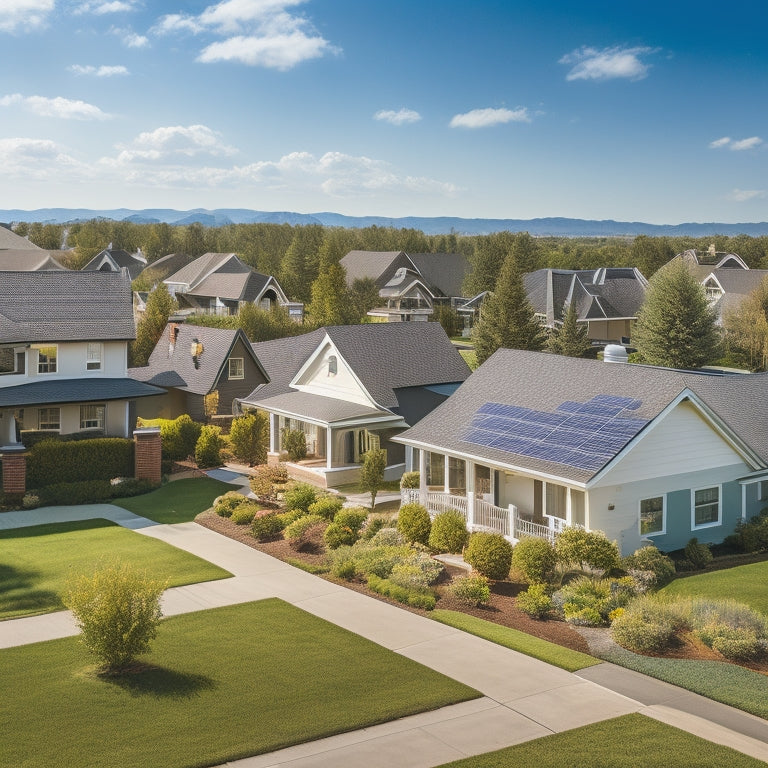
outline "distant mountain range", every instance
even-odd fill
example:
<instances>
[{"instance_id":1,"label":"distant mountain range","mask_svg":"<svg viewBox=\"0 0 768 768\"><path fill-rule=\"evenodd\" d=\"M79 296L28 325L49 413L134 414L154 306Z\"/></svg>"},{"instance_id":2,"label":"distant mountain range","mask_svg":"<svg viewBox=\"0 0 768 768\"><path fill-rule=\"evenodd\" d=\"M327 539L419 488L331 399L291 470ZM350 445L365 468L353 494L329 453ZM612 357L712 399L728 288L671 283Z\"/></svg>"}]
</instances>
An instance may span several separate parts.
<instances>
[{"instance_id":1,"label":"distant mountain range","mask_svg":"<svg viewBox=\"0 0 768 768\"><path fill-rule=\"evenodd\" d=\"M349 228L360 228L373 226L418 229L429 235L454 233L465 235L487 234L499 231L526 231L536 236L599 237L630 237L639 235L704 237L718 234L732 236L742 234L754 237L768 235L768 222L731 224L714 222L708 223L684 223L673 225L658 225L641 222L625 222L610 220L589 220L554 217L530 219L471 219L455 217L414 217L392 218L377 216L356 217L327 212L308 214L289 212L267 212L244 209L198 209L183 211L168 209L145 209L141 210L121 209L102 210L88 209L47 208L30 211L12 209L0 210L0 221L7 222L21 221L64 224L96 218L131 221L137 223L167 223L177 225L186 225L197 222L205 226L218 226L243 223L268 223L297 225L316 224Z\"/></svg>"}]
</instances>

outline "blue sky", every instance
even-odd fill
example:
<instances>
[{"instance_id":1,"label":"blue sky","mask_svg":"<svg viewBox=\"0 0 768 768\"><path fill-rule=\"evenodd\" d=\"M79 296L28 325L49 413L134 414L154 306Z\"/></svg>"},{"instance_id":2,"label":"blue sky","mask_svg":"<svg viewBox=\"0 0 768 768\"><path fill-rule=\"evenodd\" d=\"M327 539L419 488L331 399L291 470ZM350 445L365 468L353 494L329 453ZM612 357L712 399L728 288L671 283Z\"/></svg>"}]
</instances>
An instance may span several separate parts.
<instances>
[{"instance_id":1,"label":"blue sky","mask_svg":"<svg viewBox=\"0 0 768 768\"><path fill-rule=\"evenodd\" d=\"M530 218L550 216L674 223L689 221L768 221L768 5L758 0L713 4L685 0L604 2L381 0L224 0L220 3L135 0L2 0L0 86L0 207L246 208L306 212L332 211L352 215Z\"/></svg>"}]
</instances>

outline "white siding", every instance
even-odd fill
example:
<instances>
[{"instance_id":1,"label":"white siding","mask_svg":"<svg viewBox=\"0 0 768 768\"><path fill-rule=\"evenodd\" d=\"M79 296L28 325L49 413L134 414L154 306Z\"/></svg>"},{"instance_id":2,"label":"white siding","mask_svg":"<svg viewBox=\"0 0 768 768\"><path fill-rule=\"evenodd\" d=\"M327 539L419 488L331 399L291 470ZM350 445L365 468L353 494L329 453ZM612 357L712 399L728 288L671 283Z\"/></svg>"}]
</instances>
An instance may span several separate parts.
<instances>
[{"instance_id":1,"label":"white siding","mask_svg":"<svg viewBox=\"0 0 768 768\"><path fill-rule=\"evenodd\" d=\"M743 463L741 456L705 421L694 406L687 402L681 402L644 437L613 467L592 487L597 488L711 469L715 469Z\"/></svg>"}]
</instances>

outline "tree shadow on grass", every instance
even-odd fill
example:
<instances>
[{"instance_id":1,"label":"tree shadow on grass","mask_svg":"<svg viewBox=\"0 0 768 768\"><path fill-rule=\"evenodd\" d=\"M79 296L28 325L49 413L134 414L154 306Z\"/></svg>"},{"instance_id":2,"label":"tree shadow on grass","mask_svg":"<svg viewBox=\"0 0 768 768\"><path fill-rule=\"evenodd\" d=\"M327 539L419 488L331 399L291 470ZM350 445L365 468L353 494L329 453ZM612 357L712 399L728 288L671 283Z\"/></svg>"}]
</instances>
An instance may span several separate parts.
<instances>
[{"instance_id":1,"label":"tree shadow on grass","mask_svg":"<svg viewBox=\"0 0 768 768\"><path fill-rule=\"evenodd\" d=\"M193 673L187 673L161 667L139 663L121 671L107 672L102 672L98 674L99 679L116 686L136 697L143 696L151 696L155 698L184 699L195 696L203 691L212 690L216 687L215 681L207 676Z\"/></svg>"},{"instance_id":2,"label":"tree shadow on grass","mask_svg":"<svg viewBox=\"0 0 768 768\"><path fill-rule=\"evenodd\" d=\"M0 563L0 618L11 617L21 614L34 614L63 608L59 595L51 590L32 589L35 579L40 576L38 571L20 569L5 563Z\"/></svg>"}]
</instances>

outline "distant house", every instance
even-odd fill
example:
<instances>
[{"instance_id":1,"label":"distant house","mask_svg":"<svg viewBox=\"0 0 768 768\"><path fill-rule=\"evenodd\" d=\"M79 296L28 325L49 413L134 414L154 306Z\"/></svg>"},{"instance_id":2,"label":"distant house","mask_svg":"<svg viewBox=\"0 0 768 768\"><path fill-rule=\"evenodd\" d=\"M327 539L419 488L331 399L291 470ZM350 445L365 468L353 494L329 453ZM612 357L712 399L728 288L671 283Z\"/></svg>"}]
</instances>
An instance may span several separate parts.
<instances>
[{"instance_id":1,"label":"distant house","mask_svg":"<svg viewBox=\"0 0 768 768\"><path fill-rule=\"evenodd\" d=\"M768 504L768 427L762 415L768 374L716 376L620 363L607 363L518 350L500 349L443 404L393 440L405 445L407 469L420 469L421 487L409 495L426 504L433 513L450 508L459 509L473 529L498 531L512 540L531 535L550 538L567 525L604 531L626 555L648 541L665 551L680 549L694 536L704 542L721 542L740 521L751 518Z\"/></svg>"},{"instance_id":2,"label":"distant house","mask_svg":"<svg viewBox=\"0 0 768 768\"><path fill-rule=\"evenodd\" d=\"M689 249L675 256L671 261L682 261L689 265L699 278L704 278L714 270L746 270L750 268L739 255L729 252L717 252L714 245L710 245L709 249L705 252L694 249Z\"/></svg>"},{"instance_id":3,"label":"distant house","mask_svg":"<svg viewBox=\"0 0 768 768\"><path fill-rule=\"evenodd\" d=\"M238 401L269 380L245 335L241 330L211 328L187 324L169 323L149 358L147 366L128 369L128 375L134 379L163 389L165 394L142 401L137 414L144 418L175 418L182 414L189 414L194 420L204 421L213 416L236 415L239 410Z\"/></svg>"},{"instance_id":4,"label":"distant house","mask_svg":"<svg viewBox=\"0 0 768 768\"><path fill-rule=\"evenodd\" d=\"M160 393L158 389L127 377L127 344L135 335L131 304L130 282L126 273L64 271L6 272L2 274L3 289L0 293L0 445L16 442L16 425L23 437L28 430L63 434L82 432L128 437L135 423L135 400Z\"/></svg>"},{"instance_id":5,"label":"distant house","mask_svg":"<svg viewBox=\"0 0 768 768\"><path fill-rule=\"evenodd\" d=\"M53 270L61 271L65 269L48 251L40 249L0 249L0 271L30 271Z\"/></svg>"},{"instance_id":6,"label":"distant house","mask_svg":"<svg viewBox=\"0 0 768 768\"><path fill-rule=\"evenodd\" d=\"M524 275L524 286L529 300L538 319L543 327L553 329L560 326L570 304L575 303L577 314L577 322L587 326L588 337L596 344L615 343L629 343L632 328L645 297L648 282L636 268L600 268L588 270L541 269ZM459 314L471 317L474 323L489 292L483 292L458 309Z\"/></svg>"},{"instance_id":7,"label":"distant house","mask_svg":"<svg viewBox=\"0 0 768 768\"><path fill-rule=\"evenodd\" d=\"M7 227L0 226L0 251L11 250L17 251L22 250L27 250L38 251L42 250L28 239L17 234Z\"/></svg>"},{"instance_id":8,"label":"distant house","mask_svg":"<svg viewBox=\"0 0 768 768\"><path fill-rule=\"evenodd\" d=\"M131 280L134 280L147 265L146 258L139 252L132 254L122 249L112 249L111 244L108 248L101 251L82 267L82 271L119 272L122 268L127 270Z\"/></svg>"},{"instance_id":9,"label":"distant house","mask_svg":"<svg viewBox=\"0 0 768 768\"><path fill-rule=\"evenodd\" d=\"M308 334L252 345L270 380L242 400L242 407L266 411L270 417L270 459L276 461L283 456L282 437L284 429L300 430L305 433L309 458L300 468L293 467L294 474L301 469L304 478L319 485L336 485L357 479L363 454L373 447L387 450L387 477L399 477L404 468L404 448L391 441L393 437L420 419L448 397L470 374L469 369L438 323L398 324L379 324L321 328Z\"/></svg>"},{"instance_id":10,"label":"distant house","mask_svg":"<svg viewBox=\"0 0 768 768\"><path fill-rule=\"evenodd\" d=\"M748 295L760 287L761 283L768 277L768 270L736 269L727 268L714 270L708 273L702 282L711 305L716 309L718 316L718 321L721 325L728 312L734 311Z\"/></svg>"},{"instance_id":11,"label":"distant house","mask_svg":"<svg viewBox=\"0 0 768 768\"><path fill-rule=\"evenodd\" d=\"M417 320L427 320L434 311L435 304L447 304L455 308L466 301L461 292L462 283L469 269L467 258L460 254L407 254L403 251L381 252L353 250L346 255L340 261L346 272L348 286L353 286L356 280L372 279L385 303L367 313L373 317L382 318L390 322Z\"/></svg>"},{"instance_id":12,"label":"distant house","mask_svg":"<svg viewBox=\"0 0 768 768\"><path fill-rule=\"evenodd\" d=\"M247 303L254 304L263 309L268 309L276 305L285 307L293 319L300 321L303 317L303 304L290 302L275 278L257 272L245 264L233 253L207 253L183 267L163 280L169 291L178 301L180 307L207 314L228 315L237 314L241 305Z\"/></svg>"}]
</instances>

